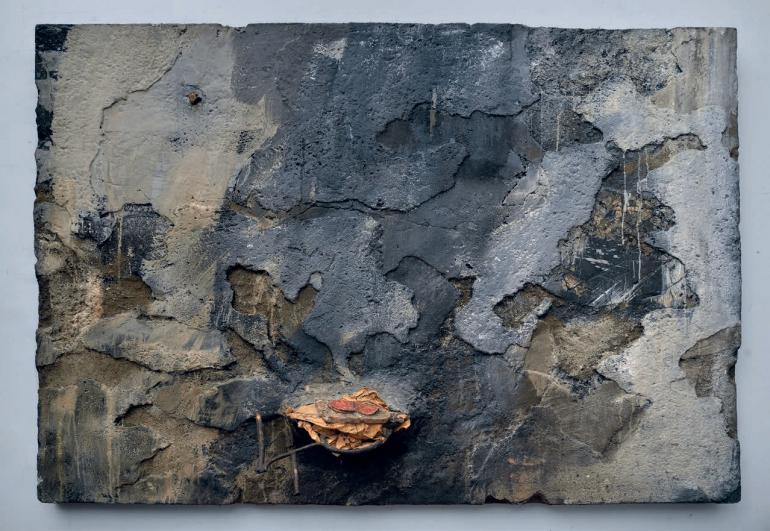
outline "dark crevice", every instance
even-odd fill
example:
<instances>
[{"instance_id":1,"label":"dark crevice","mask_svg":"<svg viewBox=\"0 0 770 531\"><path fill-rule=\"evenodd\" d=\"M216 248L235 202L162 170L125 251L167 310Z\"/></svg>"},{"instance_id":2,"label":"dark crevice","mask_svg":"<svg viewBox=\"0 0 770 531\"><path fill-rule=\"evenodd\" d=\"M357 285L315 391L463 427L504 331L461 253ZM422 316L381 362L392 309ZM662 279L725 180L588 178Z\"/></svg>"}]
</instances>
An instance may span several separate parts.
<instances>
[{"instance_id":1,"label":"dark crevice","mask_svg":"<svg viewBox=\"0 0 770 531\"><path fill-rule=\"evenodd\" d=\"M544 494L538 491L528 498L522 501L521 503L526 504L536 503L543 504L550 504L550 503Z\"/></svg>"},{"instance_id":2,"label":"dark crevice","mask_svg":"<svg viewBox=\"0 0 770 531\"><path fill-rule=\"evenodd\" d=\"M125 422L128 420L131 415L138 413L142 411L148 411L154 407L152 403L142 403L140 404L131 404L124 413L115 417L114 422L117 425L124 426Z\"/></svg>"}]
</instances>

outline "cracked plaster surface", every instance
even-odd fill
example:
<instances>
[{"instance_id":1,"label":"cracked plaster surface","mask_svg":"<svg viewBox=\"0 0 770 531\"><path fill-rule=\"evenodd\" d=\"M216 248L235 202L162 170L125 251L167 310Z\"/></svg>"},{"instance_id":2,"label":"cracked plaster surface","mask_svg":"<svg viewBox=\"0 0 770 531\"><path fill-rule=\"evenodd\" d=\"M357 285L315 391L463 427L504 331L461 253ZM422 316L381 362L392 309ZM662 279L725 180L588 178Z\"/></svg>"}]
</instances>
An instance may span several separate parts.
<instances>
[{"instance_id":1,"label":"cracked plaster surface","mask_svg":"<svg viewBox=\"0 0 770 531\"><path fill-rule=\"evenodd\" d=\"M740 267L734 29L568 30L502 25L299 24L246 26L39 26L37 31L38 171L35 206L37 273L41 288L37 359L40 377L39 498L47 502L206 503L316 503L331 504L535 502L560 503L735 501L741 496L732 366L740 341ZM393 407L410 413L413 427L371 454L340 458L316 449L300 455L301 495L294 497L285 464L257 475L256 409L266 419L268 452L277 454L305 439L281 417L285 408L366 387L374 387Z\"/></svg>"}]
</instances>

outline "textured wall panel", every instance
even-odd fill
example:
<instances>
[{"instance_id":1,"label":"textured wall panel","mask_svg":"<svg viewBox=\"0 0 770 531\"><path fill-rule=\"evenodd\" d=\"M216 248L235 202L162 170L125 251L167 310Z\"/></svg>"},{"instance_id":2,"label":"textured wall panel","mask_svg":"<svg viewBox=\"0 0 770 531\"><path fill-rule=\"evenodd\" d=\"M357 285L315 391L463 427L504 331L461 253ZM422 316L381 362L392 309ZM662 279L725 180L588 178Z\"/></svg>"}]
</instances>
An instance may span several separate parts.
<instances>
[{"instance_id":1,"label":"textured wall panel","mask_svg":"<svg viewBox=\"0 0 770 531\"><path fill-rule=\"evenodd\" d=\"M40 298L37 362L39 373L39 498L45 502L381 504L519 502L575 503L736 501L741 497L733 369L740 340L740 258L738 215L736 32L729 29L577 30L498 25L299 24L245 26L37 26L36 76L39 93L35 220ZM319 446L297 453L298 495L290 459L260 470L257 410L262 414L267 459L313 441L287 417L287 409L348 394L364 387L374 388L391 408L408 414L412 423L369 452L338 456Z\"/></svg>"}]
</instances>

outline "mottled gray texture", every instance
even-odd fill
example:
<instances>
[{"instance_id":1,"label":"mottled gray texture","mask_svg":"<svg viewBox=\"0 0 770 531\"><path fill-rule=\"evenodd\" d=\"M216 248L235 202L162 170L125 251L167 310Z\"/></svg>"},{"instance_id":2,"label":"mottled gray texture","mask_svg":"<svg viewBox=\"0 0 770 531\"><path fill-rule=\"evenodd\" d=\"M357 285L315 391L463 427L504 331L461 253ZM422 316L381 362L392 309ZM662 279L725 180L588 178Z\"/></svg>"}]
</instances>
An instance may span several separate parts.
<instances>
[{"instance_id":1,"label":"mottled gray texture","mask_svg":"<svg viewBox=\"0 0 770 531\"><path fill-rule=\"evenodd\" d=\"M738 501L740 483L733 369L740 340L740 313L735 35L734 29L574 30L501 25L296 25L245 26L40 26L37 31L38 167L35 214L40 302L37 362L40 378L39 499L50 502L359 504L527 502L568 503ZM288 462L257 474L256 409L264 417L269 456L309 440L285 420L285 409L350 392L372 386L392 407L409 413L413 425L370 453L338 457L318 447L299 454L300 495L294 496Z\"/></svg>"}]
</instances>

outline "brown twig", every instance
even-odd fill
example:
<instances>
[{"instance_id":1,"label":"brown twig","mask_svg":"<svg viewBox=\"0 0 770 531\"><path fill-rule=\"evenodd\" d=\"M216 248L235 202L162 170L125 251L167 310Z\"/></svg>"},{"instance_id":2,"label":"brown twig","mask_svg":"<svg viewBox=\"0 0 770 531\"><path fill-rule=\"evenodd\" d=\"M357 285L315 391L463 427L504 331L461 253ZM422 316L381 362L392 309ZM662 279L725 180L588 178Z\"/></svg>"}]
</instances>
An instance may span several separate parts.
<instances>
[{"instance_id":1,"label":"brown twig","mask_svg":"<svg viewBox=\"0 0 770 531\"><path fill-rule=\"evenodd\" d=\"M286 452L274 457L265 463L265 452L264 429L262 419L260 413L256 412L255 417L257 426L258 446L258 454L257 473L264 473L275 462L290 456L292 460L294 487L294 495L299 494L299 485L297 453L306 449L321 445L323 443L315 442Z\"/></svg>"},{"instance_id":2,"label":"brown twig","mask_svg":"<svg viewBox=\"0 0 770 531\"><path fill-rule=\"evenodd\" d=\"M259 448L258 461L258 471L263 472L266 468L264 465L265 453L264 434L264 430L261 416L258 411L255 416L256 418L258 441Z\"/></svg>"}]
</instances>

